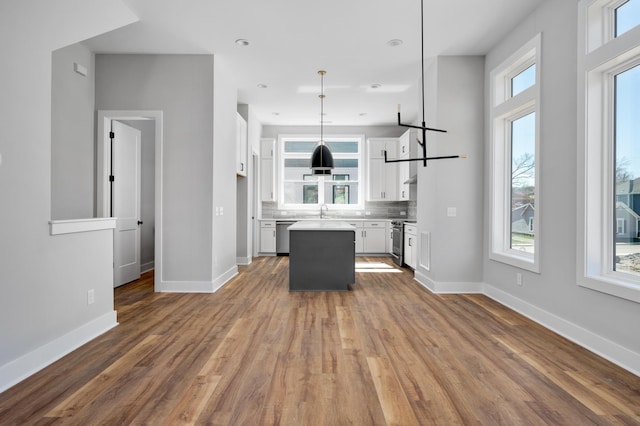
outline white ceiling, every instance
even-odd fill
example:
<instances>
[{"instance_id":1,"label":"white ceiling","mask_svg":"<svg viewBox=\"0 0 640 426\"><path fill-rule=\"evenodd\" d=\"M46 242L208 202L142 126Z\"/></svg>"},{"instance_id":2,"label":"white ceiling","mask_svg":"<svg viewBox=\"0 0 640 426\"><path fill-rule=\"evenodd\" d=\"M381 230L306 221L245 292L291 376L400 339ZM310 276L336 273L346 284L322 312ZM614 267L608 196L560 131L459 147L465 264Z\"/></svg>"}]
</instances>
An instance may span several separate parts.
<instances>
[{"instance_id":1,"label":"white ceiling","mask_svg":"<svg viewBox=\"0 0 640 426\"><path fill-rule=\"evenodd\" d=\"M139 22L86 41L90 49L97 53L174 53L213 54L230 64L237 78L238 102L250 104L263 124L284 125L320 125L320 78L316 71L325 68L325 125L375 125L396 123L397 104L402 104L403 121L411 121L420 115L420 0L326 0L314 2L303 0L123 0L139 18ZM424 56L428 60L439 55L483 55L543 0L424 0ZM403 39L401 46L389 47L387 42L393 39ZM250 45L242 48L234 42L238 39L248 39Z\"/></svg>"}]
</instances>

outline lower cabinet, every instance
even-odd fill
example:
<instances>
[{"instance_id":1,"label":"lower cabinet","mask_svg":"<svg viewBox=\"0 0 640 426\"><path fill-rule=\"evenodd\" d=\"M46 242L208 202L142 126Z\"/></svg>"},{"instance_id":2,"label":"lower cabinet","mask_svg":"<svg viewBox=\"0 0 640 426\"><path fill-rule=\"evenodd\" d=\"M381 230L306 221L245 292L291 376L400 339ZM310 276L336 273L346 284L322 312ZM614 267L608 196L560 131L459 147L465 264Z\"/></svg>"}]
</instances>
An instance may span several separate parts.
<instances>
[{"instance_id":1,"label":"lower cabinet","mask_svg":"<svg viewBox=\"0 0 640 426\"><path fill-rule=\"evenodd\" d=\"M261 221L260 228L260 253L276 253L276 221Z\"/></svg>"},{"instance_id":2,"label":"lower cabinet","mask_svg":"<svg viewBox=\"0 0 640 426\"><path fill-rule=\"evenodd\" d=\"M408 266L415 270L417 262L417 228L415 225L405 224L404 227L404 263Z\"/></svg>"},{"instance_id":3,"label":"lower cabinet","mask_svg":"<svg viewBox=\"0 0 640 426\"><path fill-rule=\"evenodd\" d=\"M356 254L385 254L387 251L387 227L385 221L363 221L361 222L351 222L350 224L356 227Z\"/></svg>"}]
</instances>

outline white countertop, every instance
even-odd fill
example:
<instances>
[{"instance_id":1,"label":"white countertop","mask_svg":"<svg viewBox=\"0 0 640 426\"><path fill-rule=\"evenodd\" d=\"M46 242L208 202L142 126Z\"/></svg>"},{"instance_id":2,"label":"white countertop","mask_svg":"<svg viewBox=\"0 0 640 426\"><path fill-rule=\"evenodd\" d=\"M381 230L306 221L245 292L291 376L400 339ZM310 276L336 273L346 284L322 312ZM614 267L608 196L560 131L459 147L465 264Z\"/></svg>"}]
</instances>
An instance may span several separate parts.
<instances>
[{"instance_id":1,"label":"white countertop","mask_svg":"<svg viewBox=\"0 0 640 426\"><path fill-rule=\"evenodd\" d=\"M299 230L310 230L329 231L327 230L336 231L355 231L355 227L346 222L340 221L331 220L315 221L306 220L304 221L300 221L288 227L288 230L292 231Z\"/></svg>"}]
</instances>

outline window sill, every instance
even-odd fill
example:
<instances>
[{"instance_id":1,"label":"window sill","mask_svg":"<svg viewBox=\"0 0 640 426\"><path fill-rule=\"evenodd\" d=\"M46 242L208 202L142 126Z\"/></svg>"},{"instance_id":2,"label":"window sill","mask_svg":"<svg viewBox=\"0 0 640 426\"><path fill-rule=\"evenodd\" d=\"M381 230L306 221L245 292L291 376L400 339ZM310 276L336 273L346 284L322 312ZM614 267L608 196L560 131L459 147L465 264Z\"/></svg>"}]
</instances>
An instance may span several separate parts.
<instances>
[{"instance_id":1,"label":"window sill","mask_svg":"<svg viewBox=\"0 0 640 426\"><path fill-rule=\"evenodd\" d=\"M110 218L71 219L73 220L55 220L49 221L50 229L50 235L56 235L104 230L111 229L115 229L116 223L116 218L108 217Z\"/></svg>"},{"instance_id":2,"label":"window sill","mask_svg":"<svg viewBox=\"0 0 640 426\"><path fill-rule=\"evenodd\" d=\"M540 272L539 264L534 260L533 255L520 255L516 252L492 252L489 256L490 259L499 262L503 263L522 269L530 271L536 273Z\"/></svg>"},{"instance_id":3,"label":"window sill","mask_svg":"<svg viewBox=\"0 0 640 426\"><path fill-rule=\"evenodd\" d=\"M582 287L586 288L638 303L640 303L640 285L620 278L619 273L609 275L582 277L577 284Z\"/></svg>"}]
</instances>

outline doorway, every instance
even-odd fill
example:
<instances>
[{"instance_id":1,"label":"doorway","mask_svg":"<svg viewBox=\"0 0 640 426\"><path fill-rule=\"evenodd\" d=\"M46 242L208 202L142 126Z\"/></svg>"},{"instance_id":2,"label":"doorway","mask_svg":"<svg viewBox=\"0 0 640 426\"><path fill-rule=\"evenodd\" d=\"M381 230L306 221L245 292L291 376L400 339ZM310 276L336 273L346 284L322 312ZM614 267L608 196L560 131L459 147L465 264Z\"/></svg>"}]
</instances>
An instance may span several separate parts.
<instances>
[{"instance_id":1,"label":"doorway","mask_svg":"<svg viewBox=\"0 0 640 426\"><path fill-rule=\"evenodd\" d=\"M158 290L157 280L161 279L161 261L162 257L161 236L161 207L162 165L161 161L162 143L162 111L98 111L97 125L98 129L97 146L97 189L97 212L99 217L109 217L113 215L112 208L112 185L115 183L110 180L112 159L112 150L110 134L113 123L122 123L141 131L142 150L141 161L141 191L140 216L133 225L139 226L140 244L138 249L139 264L136 268L138 274L154 269L154 290ZM117 251L123 249L117 245L114 237L114 287L118 285L117 260L123 256Z\"/></svg>"}]
</instances>

